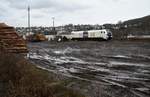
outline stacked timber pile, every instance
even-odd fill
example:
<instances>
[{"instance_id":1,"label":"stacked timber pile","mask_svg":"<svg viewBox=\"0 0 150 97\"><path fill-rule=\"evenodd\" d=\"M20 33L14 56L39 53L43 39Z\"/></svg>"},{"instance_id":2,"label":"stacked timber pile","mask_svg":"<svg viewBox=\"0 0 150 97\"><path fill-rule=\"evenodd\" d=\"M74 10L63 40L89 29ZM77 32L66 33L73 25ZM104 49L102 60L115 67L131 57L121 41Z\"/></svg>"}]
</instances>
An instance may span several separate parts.
<instances>
[{"instance_id":1,"label":"stacked timber pile","mask_svg":"<svg viewBox=\"0 0 150 97\"><path fill-rule=\"evenodd\" d=\"M27 48L26 43L23 39L23 38L20 37L16 32L14 28L15 27L11 27L3 23L0 23L0 50L5 52L12 53L26 53L28 52Z\"/></svg>"},{"instance_id":2,"label":"stacked timber pile","mask_svg":"<svg viewBox=\"0 0 150 97\"><path fill-rule=\"evenodd\" d=\"M38 33L30 35L27 37L27 39L28 41L33 42L40 42L48 40L47 39L45 36L45 35Z\"/></svg>"}]
</instances>

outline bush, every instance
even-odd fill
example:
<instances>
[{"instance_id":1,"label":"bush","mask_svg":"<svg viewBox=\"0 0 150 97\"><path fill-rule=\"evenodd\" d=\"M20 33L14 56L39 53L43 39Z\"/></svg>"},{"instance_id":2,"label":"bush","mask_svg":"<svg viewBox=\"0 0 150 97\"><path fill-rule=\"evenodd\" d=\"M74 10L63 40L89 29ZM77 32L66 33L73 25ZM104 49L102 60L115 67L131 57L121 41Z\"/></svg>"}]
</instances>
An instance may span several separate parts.
<instances>
[{"instance_id":1,"label":"bush","mask_svg":"<svg viewBox=\"0 0 150 97\"><path fill-rule=\"evenodd\" d=\"M50 85L53 84L55 82L56 84L56 82L52 77L50 80L50 74L47 72L39 69L35 67L36 66L30 63L25 59L22 56L13 54L8 54L0 53L0 85L2 84L6 84L1 88L3 88L3 92L2 94L0 90L0 95L3 95L3 97L84 97L74 91L67 89L63 86L58 84L54 85Z\"/></svg>"}]
</instances>

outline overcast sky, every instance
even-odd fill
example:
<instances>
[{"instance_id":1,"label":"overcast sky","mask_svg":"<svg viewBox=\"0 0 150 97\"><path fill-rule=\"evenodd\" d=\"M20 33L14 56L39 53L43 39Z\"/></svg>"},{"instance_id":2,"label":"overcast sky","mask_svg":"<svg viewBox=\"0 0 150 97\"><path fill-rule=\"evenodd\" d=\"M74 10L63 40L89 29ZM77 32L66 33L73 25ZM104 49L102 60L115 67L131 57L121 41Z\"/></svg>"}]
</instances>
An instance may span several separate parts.
<instances>
[{"instance_id":1,"label":"overcast sky","mask_svg":"<svg viewBox=\"0 0 150 97\"><path fill-rule=\"evenodd\" d=\"M27 8L29 3L31 7L31 25L34 26L52 26L52 17L55 17L55 25L62 25L71 23L76 24L97 24L112 23L116 23L120 20L124 21L125 20L141 17L148 15L150 15L150 0L0 0L0 22L4 22L10 25L15 26L27 26Z\"/></svg>"}]
</instances>

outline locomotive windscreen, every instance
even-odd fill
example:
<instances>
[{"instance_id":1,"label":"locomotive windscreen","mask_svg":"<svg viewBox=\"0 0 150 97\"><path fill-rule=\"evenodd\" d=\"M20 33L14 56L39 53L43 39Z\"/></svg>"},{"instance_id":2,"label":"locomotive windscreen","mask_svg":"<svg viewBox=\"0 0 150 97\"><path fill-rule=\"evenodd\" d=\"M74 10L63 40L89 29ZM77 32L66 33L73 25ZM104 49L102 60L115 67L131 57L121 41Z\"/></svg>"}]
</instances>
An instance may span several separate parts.
<instances>
[{"instance_id":1,"label":"locomotive windscreen","mask_svg":"<svg viewBox=\"0 0 150 97\"><path fill-rule=\"evenodd\" d=\"M83 38L88 38L88 32L84 31L86 32L83 32Z\"/></svg>"}]
</instances>

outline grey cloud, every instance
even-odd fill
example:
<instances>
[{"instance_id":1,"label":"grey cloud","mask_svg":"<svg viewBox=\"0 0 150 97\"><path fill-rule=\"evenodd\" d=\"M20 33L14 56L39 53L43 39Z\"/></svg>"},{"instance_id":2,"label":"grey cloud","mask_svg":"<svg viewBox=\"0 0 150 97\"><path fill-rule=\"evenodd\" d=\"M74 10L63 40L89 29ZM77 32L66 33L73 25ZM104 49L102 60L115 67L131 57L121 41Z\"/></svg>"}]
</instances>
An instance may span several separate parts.
<instances>
[{"instance_id":1,"label":"grey cloud","mask_svg":"<svg viewBox=\"0 0 150 97\"><path fill-rule=\"evenodd\" d=\"M118 2L122 0L120 0L113 0L111 1Z\"/></svg>"},{"instance_id":2,"label":"grey cloud","mask_svg":"<svg viewBox=\"0 0 150 97\"><path fill-rule=\"evenodd\" d=\"M19 0L8 0L8 1L10 5L10 7L15 8L20 10L21 9L26 9L28 5L28 3L30 3L29 6L30 5L32 9L39 9L37 10L44 9L52 9L54 11L61 11L65 12L65 11L67 12L74 11L82 9L85 9L89 7L81 4L79 3L81 2L63 2L67 0L33 0L29 2L28 1L29 0L23 0L25 1Z\"/></svg>"},{"instance_id":3,"label":"grey cloud","mask_svg":"<svg viewBox=\"0 0 150 97\"><path fill-rule=\"evenodd\" d=\"M1 0L0 3L0 16L4 16L8 14L9 10L8 11L9 7L8 2L6 2L3 0Z\"/></svg>"},{"instance_id":4,"label":"grey cloud","mask_svg":"<svg viewBox=\"0 0 150 97\"><path fill-rule=\"evenodd\" d=\"M4 15L6 10L2 8L0 8L0 16L3 16ZM1 6L1 5L0 4L0 6Z\"/></svg>"},{"instance_id":5,"label":"grey cloud","mask_svg":"<svg viewBox=\"0 0 150 97\"><path fill-rule=\"evenodd\" d=\"M119 20L126 20L134 17L138 17L150 14L150 8L149 3L150 5L150 0L0 0L0 21L4 21L14 25L27 25L27 7L29 3L31 6L31 15L32 25L41 25L41 21L43 25L47 25L48 20L51 21L51 17L55 15L57 23L58 21L58 25L60 25L68 23L77 23L75 24L82 23L100 23L100 24L108 22L115 22ZM27 2L31 1L30 2L30 3Z\"/></svg>"},{"instance_id":6,"label":"grey cloud","mask_svg":"<svg viewBox=\"0 0 150 97\"><path fill-rule=\"evenodd\" d=\"M37 0L34 2L35 1L31 2L31 6L36 9L37 7L37 9L44 8L50 8L58 10L59 9L63 9L61 10L65 9L63 10L72 9L70 10L83 9L87 7L87 6L80 4L80 2L69 2L72 0L69 0L67 3L66 0Z\"/></svg>"},{"instance_id":7,"label":"grey cloud","mask_svg":"<svg viewBox=\"0 0 150 97\"><path fill-rule=\"evenodd\" d=\"M28 5L27 1L25 0L10 0L8 1L9 3L10 8L13 8L21 10L22 9L26 9Z\"/></svg>"}]
</instances>

